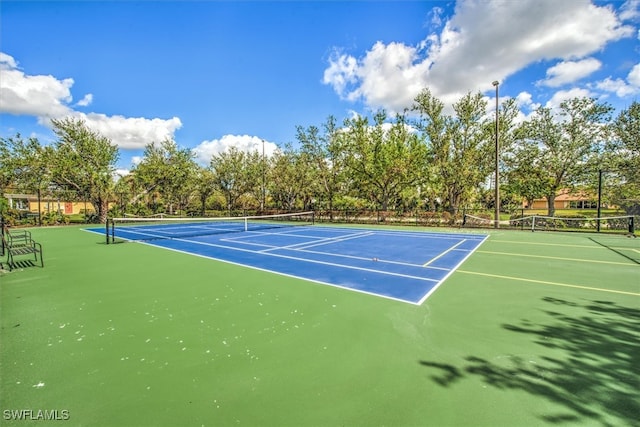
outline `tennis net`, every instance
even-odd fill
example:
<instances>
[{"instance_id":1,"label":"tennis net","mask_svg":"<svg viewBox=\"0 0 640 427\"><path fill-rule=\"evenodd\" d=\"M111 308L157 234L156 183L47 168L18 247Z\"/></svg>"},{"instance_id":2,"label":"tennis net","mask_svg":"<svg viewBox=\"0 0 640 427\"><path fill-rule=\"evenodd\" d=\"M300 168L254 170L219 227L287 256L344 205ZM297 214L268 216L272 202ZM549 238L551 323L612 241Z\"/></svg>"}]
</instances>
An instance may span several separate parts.
<instances>
[{"instance_id":1,"label":"tennis net","mask_svg":"<svg viewBox=\"0 0 640 427\"><path fill-rule=\"evenodd\" d=\"M503 228L508 228L525 229L533 231L564 231L603 232L628 234L633 234L635 230L634 222L634 216L629 215L625 216L610 216L597 218L577 217L554 217L534 215L499 221L499 226ZM465 214L463 221L463 227L491 228L495 226L495 220L471 215Z\"/></svg>"},{"instance_id":2,"label":"tennis net","mask_svg":"<svg viewBox=\"0 0 640 427\"><path fill-rule=\"evenodd\" d=\"M184 238L218 234L265 230L286 227L314 225L314 211L307 212L253 216L229 217L170 218L144 217L111 218L107 220L105 233L107 244L119 241L146 241L151 240Z\"/></svg>"}]
</instances>

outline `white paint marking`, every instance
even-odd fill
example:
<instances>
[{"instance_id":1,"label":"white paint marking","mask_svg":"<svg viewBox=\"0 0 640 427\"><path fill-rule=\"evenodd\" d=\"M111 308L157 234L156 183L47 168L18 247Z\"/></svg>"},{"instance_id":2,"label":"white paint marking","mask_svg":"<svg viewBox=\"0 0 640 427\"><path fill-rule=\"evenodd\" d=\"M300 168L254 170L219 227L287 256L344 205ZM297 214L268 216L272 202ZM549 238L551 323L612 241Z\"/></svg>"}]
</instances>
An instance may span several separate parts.
<instances>
[{"instance_id":1,"label":"white paint marking","mask_svg":"<svg viewBox=\"0 0 640 427\"><path fill-rule=\"evenodd\" d=\"M423 268L424 267L430 266L429 265L445 255L455 249L460 245L465 242L466 242L466 239L464 239L459 242L445 251L433 258L429 261L423 264Z\"/></svg>"}]
</instances>

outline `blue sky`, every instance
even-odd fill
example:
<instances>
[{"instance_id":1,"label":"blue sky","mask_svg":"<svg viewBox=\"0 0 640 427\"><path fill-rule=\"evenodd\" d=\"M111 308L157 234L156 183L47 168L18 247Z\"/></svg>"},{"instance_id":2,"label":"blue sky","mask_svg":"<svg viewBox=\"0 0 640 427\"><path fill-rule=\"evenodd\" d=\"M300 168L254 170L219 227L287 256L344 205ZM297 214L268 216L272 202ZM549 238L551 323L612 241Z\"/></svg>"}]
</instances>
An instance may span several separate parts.
<instances>
[{"instance_id":1,"label":"blue sky","mask_svg":"<svg viewBox=\"0 0 640 427\"><path fill-rule=\"evenodd\" d=\"M54 140L48 120L68 116L80 117L120 147L119 169L130 170L147 144L172 137L180 147L193 149L201 163L230 146L256 150L264 139L268 151L295 141L296 126L322 125L330 114L339 120L383 108L392 113L410 106L415 96L424 86L449 105L468 92L480 91L492 100L496 93L490 82L500 80L500 98L517 98L524 118L538 106L553 106L572 96L591 96L610 103L619 110L627 107L640 96L640 0L614 1L564 0L350 1L137 1L1 1L0 6L0 137L34 136L44 143Z\"/></svg>"}]
</instances>

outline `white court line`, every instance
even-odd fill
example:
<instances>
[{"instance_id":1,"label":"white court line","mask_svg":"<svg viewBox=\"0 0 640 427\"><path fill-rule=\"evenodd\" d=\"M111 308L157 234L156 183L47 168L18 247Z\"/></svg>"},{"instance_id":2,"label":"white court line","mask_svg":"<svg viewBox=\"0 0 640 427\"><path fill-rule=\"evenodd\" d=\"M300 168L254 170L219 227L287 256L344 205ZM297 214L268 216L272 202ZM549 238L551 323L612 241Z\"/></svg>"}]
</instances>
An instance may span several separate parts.
<instances>
[{"instance_id":1,"label":"white court line","mask_svg":"<svg viewBox=\"0 0 640 427\"><path fill-rule=\"evenodd\" d=\"M281 247L277 246L264 244L252 242L243 241L238 239L217 239L222 242L227 242L239 244L249 246L255 246L263 248L274 249L278 249ZM261 249L264 250L266 249ZM261 251L256 251L259 252Z\"/></svg>"},{"instance_id":2,"label":"white court line","mask_svg":"<svg viewBox=\"0 0 640 427\"><path fill-rule=\"evenodd\" d=\"M452 268L435 286L424 295L417 305L420 305L442 285L448 278L450 276L474 253L489 237L487 234L478 244L473 250L469 251L469 253Z\"/></svg>"},{"instance_id":3,"label":"white court line","mask_svg":"<svg viewBox=\"0 0 640 427\"><path fill-rule=\"evenodd\" d=\"M255 235L276 236L290 236L302 238L306 238L315 241L329 239L332 237L323 237L315 235L295 234L301 230L301 228L307 229L310 227L292 227L290 228L284 228L277 232L269 231L249 230L245 233L238 233L234 235L238 237L231 237L224 240L227 241L240 241L254 237ZM333 229L326 228L314 227L316 229L327 230L331 230Z\"/></svg>"},{"instance_id":4,"label":"white court line","mask_svg":"<svg viewBox=\"0 0 640 427\"><path fill-rule=\"evenodd\" d=\"M429 232L415 231L393 230L385 230L366 228L353 228L352 230L370 231L377 235L394 236L406 236L418 238L454 239L458 239L463 238L469 240L476 240L483 241L486 235L482 234L464 233L443 233L428 231ZM313 226L313 229L332 230L337 230L330 227Z\"/></svg>"},{"instance_id":5,"label":"white court line","mask_svg":"<svg viewBox=\"0 0 640 427\"><path fill-rule=\"evenodd\" d=\"M174 241L181 241L187 243L233 250L255 254L259 254L281 258L294 260L318 264L345 268L347 269L363 271L387 275L437 283L439 280L422 277L384 271L354 266L303 258L277 254L261 251L257 251L212 243L200 242L184 239L170 239ZM153 243L149 243L148 244L153 245ZM165 246L155 245L158 246L163 247Z\"/></svg>"},{"instance_id":6,"label":"white court line","mask_svg":"<svg viewBox=\"0 0 640 427\"><path fill-rule=\"evenodd\" d=\"M318 239L318 242L304 242L286 246L276 246L242 241L236 238L226 239L220 239L220 241L226 241L238 243L249 246L267 247L267 249L257 251L257 253L264 253L269 251L282 250L290 250L298 252L316 254L338 258L352 259L366 261L371 261L371 258L342 254L337 254L328 252L308 250L306 248L343 241L359 237L363 237L371 235L375 235L375 233L357 233L359 234L347 235L337 237ZM432 267L425 264L419 264L381 259L378 259L377 262L389 264L413 267L421 267L444 271L448 271L448 268L438 267ZM305 237L312 238L317 236L307 236ZM275 233L275 235L280 235L284 233ZM271 234L269 233L260 233L263 234ZM301 248L297 246L302 246ZM437 256L442 256L442 254ZM432 261L436 259L435 257Z\"/></svg>"},{"instance_id":7,"label":"white court line","mask_svg":"<svg viewBox=\"0 0 640 427\"><path fill-rule=\"evenodd\" d=\"M301 250L308 248L330 244L358 238L363 237L374 235L374 232L363 232L344 236L329 238L322 239L316 242L307 242L286 246L278 249L289 249L294 248L297 246L301 247L296 249Z\"/></svg>"},{"instance_id":8,"label":"white court line","mask_svg":"<svg viewBox=\"0 0 640 427\"><path fill-rule=\"evenodd\" d=\"M486 235L482 234L468 233L451 233L433 232L394 230L386 230L371 228L346 228L330 227L318 225L311 226L289 227L280 229L284 231L277 233L273 233L256 230L248 230L252 232L264 234L289 234L301 237L317 238L319 236L308 236L295 233L305 230L315 230L331 232L357 231L364 232L370 232L377 235L392 236L403 236L419 238L454 239L458 239L463 238L469 240L478 240L483 241Z\"/></svg>"},{"instance_id":9,"label":"white court line","mask_svg":"<svg viewBox=\"0 0 640 427\"><path fill-rule=\"evenodd\" d=\"M136 242L143 244L159 248L202 258L215 260L221 262L261 271L311 282L332 287L386 299L414 305L419 305L423 302L417 303L413 301L369 291L329 282L326 282L311 278L272 270L265 268L228 260L228 259L214 257L209 255L205 255L179 249L162 246L158 246L148 242Z\"/></svg>"},{"instance_id":10,"label":"white court line","mask_svg":"<svg viewBox=\"0 0 640 427\"><path fill-rule=\"evenodd\" d=\"M324 244L323 242L331 243L357 237L360 237L361 233L337 237L321 238L317 236L303 236L286 233L275 233L255 232L249 231L254 235L222 239L219 239L219 241L231 242L238 243L249 246L258 246L268 248L257 252L266 252L271 250L288 249L295 250L297 246L302 246L320 244ZM284 246L279 246L243 241L252 238L255 234L273 236L281 236L283 235L293 237L297 237L309 239L313 241L306 241ZM373 233L368 233L365 235L370 235Z\"/></svg>"},{"instance_id":11,"label":"white court line","mask_svg":"<svg viewBox=\"0 0 640 427\"><path fill-rule=\"evenodd\" d=\"M427 266L426 268L449 271L441 280L396 273L389 273L384 271L341 264L314 260L259 251L224 245L194 241L186 238L168 238L171 240L175 240L193 244L197 244L250 253L254 254L259 253L270 256L339 267L419 280L437 283L417 302L401 298L384 295L376 292L372 292L334 283L326 282L298 275L285 273L261 267L204 254L199 254L195 252L163 246L153 242L137 241L140 243L187 254L220 261L245 267L331 286L387 299L416 305L420 305L444 283L449 276L459 268L473 252L480 247L483 242L487 240L488 235L459 234L452 234L442 235L437 233L403 232L392 231L386 232L368 229L357 229L362 231L362 235L373 235L378 234L396 236L400 235L423 238L462 238L466 240L479 240L478 245L472 250L455 266L451 269ZM290 234L297 237L305 237L317 240L318 236L307 236L295 235L301 228L292 228L280 233L267 233L259 231L250 231L250 233L275 235ZM152 237L165 238L166 236L130 230L134 234L146 235ZM311 247L325 239L291 246ZM291 250L328 255L335 255L317 251L309 251L298 247ZM382 261L388 263L421 267L415 264L408 264L392 261ZM329 227L312 227L316 229L325 229L332 232L337 229ZM369 258L354 257L347 255L337 255L344 258L368 259ZM340 237L326 238L332 240L344 238L344 235ZM252 244L247 242L236 242L243 244ZM228 241L241 239L238 234L239 239L228 239ZM281 249L281 246L274 249Z\"/></svg>"},{"instance_id":12,"label":"white court line","mask_svg":"<svg viewBox=\"0 0 640 427\"><path fill-rule=\"evenodd\" d=\"M294 249L297 251L305 253L311 253L332 256L339 258L344 258L362 260L371 260L371 258L340 254L335 254L326 252L305 250L306 249ZM383 263L398 265L414 267L422 267L439 270L448 271L448 268L438 267L434 267L411 263L396 261L378 259L378 262Z\"/></svg>"},{"instance_id":13,"label":"white court line","mask_svg":"<svg viewBox=\"0 0 640 427\"><path fill-rule=\"evenodd\" d=\"M462 233L443 233L430 231L426 232L416 231L401 231L389 230L391 231L383 230L371 230L378 234L392 236L407 236L421 238L453 239L458 239L463 238L469 240L478 240L482 241L486 235L482 234Z\"/></svg>"},{"instance_id":14,"label":"white court line","mask_svg":"<svg viewBox=\"0 0 640 427\"><path fill-rule=\"evenodd\" d=\"M445 255L455 249L460 245L466 241L466 239L464 239L459 242L445 251L430 260L422 265L423 267L427 267L432 263Z\"/></svg>"}]
</instances>

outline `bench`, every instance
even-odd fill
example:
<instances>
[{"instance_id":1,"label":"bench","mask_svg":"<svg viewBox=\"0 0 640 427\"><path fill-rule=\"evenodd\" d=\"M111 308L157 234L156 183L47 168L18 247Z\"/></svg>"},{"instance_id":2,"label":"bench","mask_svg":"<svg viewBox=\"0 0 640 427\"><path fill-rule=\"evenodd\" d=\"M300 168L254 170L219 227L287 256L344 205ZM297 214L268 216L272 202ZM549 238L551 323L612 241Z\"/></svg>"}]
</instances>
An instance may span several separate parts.
<instances>
[{"instance_id":1,"label":"bench","mask_svg":"<svg viewBox=\"0 0 640 427\"><path fill-rule=\"evenodd\" d=\"M3 235L6 239L6 243L12 246L18 247L19 246L28 244L32 239L30 231L26 230L9 230L6 226L3 231Z\"/></svg>"},{"instance_id":2,"label":"bench","mask_svg":"<svg viewBox=\"0 0 640 427\"><path fill-rule=\"evenodd\" d=\"M33 261L40 261L40 266L43 267L42 247L41 244L33 240L29 231L25 230L10 231L5 227L2 233L2 255L6 253L8 266L10 271L17 265L14 257L33 256Z\"/></svg>"}]
</instances>

